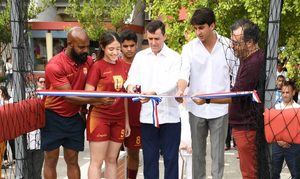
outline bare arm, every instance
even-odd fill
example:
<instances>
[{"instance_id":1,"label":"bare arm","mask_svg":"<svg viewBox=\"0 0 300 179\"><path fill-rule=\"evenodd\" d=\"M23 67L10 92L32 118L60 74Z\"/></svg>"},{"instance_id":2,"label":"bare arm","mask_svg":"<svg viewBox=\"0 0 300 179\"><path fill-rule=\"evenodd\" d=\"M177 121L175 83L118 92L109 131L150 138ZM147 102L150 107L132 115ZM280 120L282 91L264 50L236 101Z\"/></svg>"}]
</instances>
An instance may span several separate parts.
<instances>
[{"instance_id":1,"label":"bare arm","mask_svg":"<svg viewBox=\"0 0 300 179\"><path fill-rule=\"evenodd\" d=\"M99 104L104 105L110 105L116 100L113 98L105 97L97 98L83 97L71 96L68 96L64 97L66 101L67 101L73 104L82 105L86 104L99 105ZM71 90L71 86L68 84L66 84L66 85L55 88L58 90ZM87 84L85 88L86 91L94 91L95 87L92 86Z\"/></svg>"},{"instance_id":2,"label":"bare arm","mask_svg":"<svg viewBox=\"0 0 300 179\"><path fill-rule=\"evenodd\" d=\"M125 137L128 137L129 136L131 131L129 123L129 119L128 108L128 99L126 98L124 99L125 113Z\"/></svg>"}]
</instances>

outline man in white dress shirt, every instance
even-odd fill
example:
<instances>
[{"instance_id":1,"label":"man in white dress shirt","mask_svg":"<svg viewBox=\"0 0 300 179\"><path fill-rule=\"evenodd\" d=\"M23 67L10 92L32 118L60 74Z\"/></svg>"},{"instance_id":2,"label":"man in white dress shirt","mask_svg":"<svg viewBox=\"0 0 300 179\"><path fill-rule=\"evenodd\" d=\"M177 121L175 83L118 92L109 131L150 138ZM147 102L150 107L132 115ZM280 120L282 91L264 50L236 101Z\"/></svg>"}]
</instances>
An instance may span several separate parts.
<instances>
[{"instance_id":1,"label":"man in white dress shirt","mask_svg":"<svg viewBox=\"0 0 300 179\"><path fill-rule=\"evenodd\" d=\"M181 125L178 104L174 98L162 98L162 100L157 107L158 121L159 127L154 127L152 115L154 115L152 101L149 102L149 98L141 99L142 105L140 114L140 118L142 133L142 145L144 161L144 179L150 179L159 178L159 158L161 153L164 159L165 170L164 177L170 179L178 179L178 150L180 142ZM129 72L127 81L125 83L125 87L129 93L134 93L134 88L136 85L140 85L142 94L157 95L175 95L177 88L176 88L181 65L181 58L179 54L171 49L164 43L165 39L165 26L161 21L157 20L149 23L146 28L147 37L150 47L137 53L134 59Z\"/></svg>"},{"instance_id":2,"label":"man in white dress shirt","mask_svg":"<svg viewBox=\"0 0 300 179\"><path fill-rule=\"evenodd\" d=\"M193 15L191 21L196 33L197 37L184 46L182 52L182 66L180 79L178 82L178 96L183 95L185 89L189 83L188 95L194 95L198 93L205 93L230 92L230 73L232 73L235 61L235 57L230 49L230 44L229 39L219 35L214 30L216 25L214 12L208 8L202 8L196 10ZM195 98L187 102L187 108L189 112L189 119L191 130L192 141L193 179L202 179L206 178L206 162L205 158L206 152L206 142L209 130L210 132L212 167L211 174L213 179L220 179L223 177L224 165L224 149L227 132L228 122L228 104L232 99L197 99Z\"/></svg>"}]
</instances>

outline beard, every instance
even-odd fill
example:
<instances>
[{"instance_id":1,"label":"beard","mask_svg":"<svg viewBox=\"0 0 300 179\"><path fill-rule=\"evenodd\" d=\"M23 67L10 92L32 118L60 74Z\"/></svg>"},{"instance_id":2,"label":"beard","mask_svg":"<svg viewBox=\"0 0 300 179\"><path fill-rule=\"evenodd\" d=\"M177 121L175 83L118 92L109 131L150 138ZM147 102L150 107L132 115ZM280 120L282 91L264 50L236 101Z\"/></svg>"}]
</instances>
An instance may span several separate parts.
<instances>
[{"instance_id":1,"label":"beard","mask_svg":"<svg viewBox=\"0 0 300 179\"><path fill-rule=\"evenodd\" d=\"M84 64L87 60L88 53L77 54L73 48L71 50L71 56L73 60L74 60L77 65L79 65Z\"/></svg>"}]
</instances>

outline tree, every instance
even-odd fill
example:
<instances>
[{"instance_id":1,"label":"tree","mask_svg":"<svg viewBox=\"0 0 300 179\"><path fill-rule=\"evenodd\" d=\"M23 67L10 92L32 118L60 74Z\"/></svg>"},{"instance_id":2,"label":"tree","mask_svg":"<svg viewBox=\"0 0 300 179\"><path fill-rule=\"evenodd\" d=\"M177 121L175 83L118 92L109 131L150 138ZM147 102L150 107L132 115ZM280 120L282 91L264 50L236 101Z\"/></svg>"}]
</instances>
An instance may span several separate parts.
<instances>
[{"instance_id":1,"label":"tree","mask_svg":"<svg viewBox=\"0 0 300 179\"><path fill-rule=\"evenodd\" d=\"M6 48L8 44L11 40L10 22L10 4L8 1L7 4L5 8L0 14L0 57L2 56L1 54L3 53Z\"/></svg>"},{"instance_id":2,"label":"tree","mask_svg":"<svg viewBox=\"0 0 300 179\"><path fill-rule=\"evenodd\" d=\"M217 27L217 31L222 35L229 37L230 33L229 27L235 21L241 18L247 18L251 20L259 26L261 31L261 40L259 43L262 48L266 44L265 39L267 30L267 26L269 14L269 0L203 0L199 1L193 0L183 0L179 1L165 0L146 0L147 6L147 11L151 13L153 19L161 18L166 23L168 27L166 31L167 37L167 42L170 47L180 52L182 47L187 41L195 36L192 32L192 28L189 24L189 20L195 9L201 7L209 7L213 9L216 15ZM299 1L289 0L285 0L283 5L281 22L280 27L280 31L279 46L284 46L286 50L283 53L283 57L287 58L288 62L287 66L288 70L288 75L290 79L294 79L297 83L298 87L300 87L300 68L299 70L300 48L299 38L300 32L300 5ZM178 16L179 12L182 7L185 7L188 18L180 22Z\"/></svg>"},{"instance_id":3,"label":"tree","mask_svg":"<svg viewBox=\"0 0 300 179\"><path fill-rule=\"evenodd\" d=\"M111 21L114 27L118 29L122 24L129 16L132 11L135 4L137 0L82 0L84 1L78 0L69 0L69 5L66 10L67 13L78 20L83 27L87 32L89 36L92 40L98 40L105 29L104 24L105 21Z\"/></svg>"},{"instance_id":4,"label":"tree","mask_svg":"<svg viewBox=\"0 0 300 179\"><path fill-rule=\"evenodd\" d=\"M11 41L11 32L10 19L11 5L11 1L9 0L7 0L6 3L4 10L1 11L0 16L0 56L1 58L2 54L6 49L10 43ZM28 20L33 18L37 16L36 15L44 10L53 0L42 0L42 6L37 6L34 0L30 0L29 6L28 9Z\"/></svg>"}]
</instances>

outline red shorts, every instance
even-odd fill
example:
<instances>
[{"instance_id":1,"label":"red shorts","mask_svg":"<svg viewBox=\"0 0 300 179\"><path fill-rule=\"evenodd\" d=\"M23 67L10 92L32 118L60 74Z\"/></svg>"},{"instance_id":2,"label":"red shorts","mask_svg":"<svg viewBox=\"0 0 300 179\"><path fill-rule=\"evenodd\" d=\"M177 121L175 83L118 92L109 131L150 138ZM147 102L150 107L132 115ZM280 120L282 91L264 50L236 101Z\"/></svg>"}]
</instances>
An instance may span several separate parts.
<instances>
[{"instance_id":1,"label":"red shorts","mask_svg":"<svg viewBox=\"0 0 300 179\"><path fill-rule=\"evenodd\" d=\"M125 119L123 120L107 120L96 118L90 117L87 121L87 140L90 141L112 141L120 143L123 143L125 136Z\"/></svg>"},{"instance_id":2,"label":"red shorts","mask_svg":"<svg viewBox=\"0 0 300 179\"><path fill-rule=\"evenodd\" d=\"M141 127L139 126L131 126L131 129L130 136L125 138L124 143L125 146L130 149L141 149L141 144L142 146L141 139Z\"/></svg>"}]
</instances>

